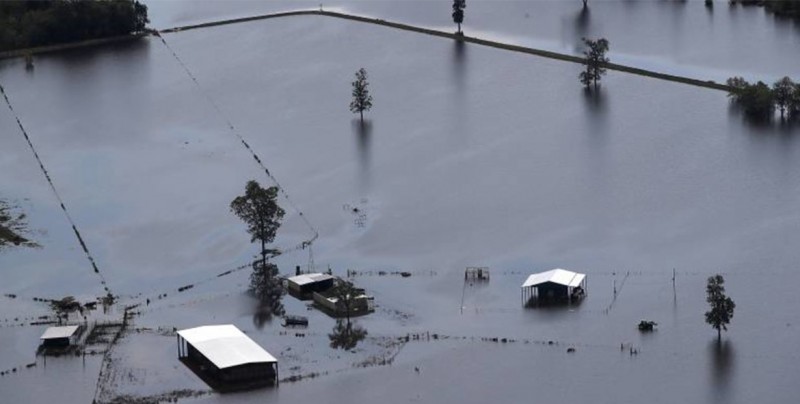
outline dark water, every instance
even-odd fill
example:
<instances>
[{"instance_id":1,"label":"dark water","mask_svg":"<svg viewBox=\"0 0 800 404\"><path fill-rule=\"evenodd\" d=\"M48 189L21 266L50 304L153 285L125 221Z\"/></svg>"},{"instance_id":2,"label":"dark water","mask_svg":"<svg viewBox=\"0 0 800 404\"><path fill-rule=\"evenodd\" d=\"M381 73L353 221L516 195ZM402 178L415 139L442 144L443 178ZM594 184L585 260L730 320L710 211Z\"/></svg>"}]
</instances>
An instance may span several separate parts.
<instances>
[{"instance_id":1,"label":"dark water","mask_svg":"<svg viewBox=\"0 0 800 404\"><path fill-rule=\"evenodd\" d=\"M800 337L797 293L800 218L795 207L800 197L798 129L779 125L757 128L731 112L724 93L610 72L599 95L587 96L578 85L579 66L320 17L265 21L165 36L200 82L199 90L164 46L152 37L139 43L38 57L32 74L17 60L0 63L0 79L109 286L131 303L130 295L169 292L168 299L154 300L135 324L153 329L233 322L281 359L283 375L323 370L329 374L264 392L199 397L198 402L332 401L519 402L532 396L568 401L698 403L791 402L797 394L798 354L791 348ZM413 277L363 276L354 279L377 297L379 311L358 321L373 338L393 338L417 332L467 338L412 342L404 345L392 366L353 368L350 364L382 350L370 337L355 353L329 349L327 336L335 322L287 296L287 311L311 317L307 338L283 334L277 324L254 321L254 304L245 296L247 271L216 279L215 274L247 262L256 250L227 206L250 178L269 181L204 97L207 93L276 176L320 236L313 251L317 268L412 271ZM2 318L47 312L29 297L96 296L103 291L8 110L0 107L0 170L4 195L28 202L30 227L45 230L41 250L12 250L0 255L1 293L18 293L18 299L3 298ZM147 330L125 338L116 353L124 382L116 387L119 394L156 394L176 388L204 389L173 357L174 337ZM580 306L550 310L522 310L518 287L528 273L555 267L587 272L590 295ZM722 271L738 307L730 330L718 346L715 332L703 322L705 277ZM41 327L0 327L0 370L31 361ZM0 390L37 403L58 396L58 390L32 388L59 376L35 370L0 378ZM347 110L353 72L363 66L369 71L376 104L362 127ZM277 245L291 247L313 233L290 209ZM463 269L477 264L493 269L489 286L463 286ZM91 402L95 386L77 380L66 402ZM283 273L308 263L308 250L277 258ZM658 332L642 336L634 327L642 317L660 322ZM186 294L176 294L177 287L208 278ZM483 342L480 337L512 337L514 343ZM633 357L619 343L631 344L641 351Z\"/></svg>"}]
</instances>

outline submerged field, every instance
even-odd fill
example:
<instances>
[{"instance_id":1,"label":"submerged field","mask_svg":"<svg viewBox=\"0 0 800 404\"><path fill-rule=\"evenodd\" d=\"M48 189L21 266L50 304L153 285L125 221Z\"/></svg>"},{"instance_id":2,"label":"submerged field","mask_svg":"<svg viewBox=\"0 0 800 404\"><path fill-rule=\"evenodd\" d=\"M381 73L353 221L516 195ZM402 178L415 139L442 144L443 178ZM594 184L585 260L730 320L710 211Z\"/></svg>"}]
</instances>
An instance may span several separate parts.
<instances>
[{"instance_id":1,"label":"submerged field","mask_svg":"<svg viewBox=\"0 0 800 404\"><path fill-rule=\"evenodd\" d=\"M1 293L0 322L0 371L35 361L37 366L0 377L0 391L13 402L91 402L93 398L187 396L181 401L224 403L312 401L518 402L531 399L612 403L637 401L706 403L787 402L797 395L798 354L791 348L800 336L797 293L800 217L795 206L800 197L800 144L796 127L754 127L730 111L725 93L611 72L598 95L586 95L576 81L580 66L323 17L294 17L165 35L166 41L196 77L197 86L157 37L136 43L38 57L32 73L17 60L0 61L0 80L98 269L96 274L8 108L0 108L0 197L16 201L27 214L31 238L42 247L0 251ZM288 250L319 233L312 250L315 266L344 276L346 269L359 271L354 281L375 295L378 311L358 321L370 334L353 352L329 349L327 336L335 322L286 296L288 312L310 316L309 330L286 332L276 321L263 323L246 293L248 269L216 275L246 265L257 251L228 205L250 179L272 183L225 123L229 120L292 198L276 245ZM214 394L176 359L174 328L233 322L281 360L281 376L310 376L275 389L229 395ZM105 293L101 280L121 298L117 308L151 299L109 356L107 377L97 384L102 357L34 359L42 326L20 325L49 311L32 297L92 299ZM557 266L588 273L588 297L581 305L560 309L522 309L518 289L527 274ZM705 278L723 272L738 309L721 346L703 319ZM369 70L375 105L362 128L348 111L352 73L362 66ZM308 249L289 252L276 260L283 274L310 263ZM488 286L463 284L465 266L489 266L493 274ZM659 321L659 331L643 336L634 327L642 317ZM390 274L409 270L409 279Z\"/></svg>"}]
</instances>

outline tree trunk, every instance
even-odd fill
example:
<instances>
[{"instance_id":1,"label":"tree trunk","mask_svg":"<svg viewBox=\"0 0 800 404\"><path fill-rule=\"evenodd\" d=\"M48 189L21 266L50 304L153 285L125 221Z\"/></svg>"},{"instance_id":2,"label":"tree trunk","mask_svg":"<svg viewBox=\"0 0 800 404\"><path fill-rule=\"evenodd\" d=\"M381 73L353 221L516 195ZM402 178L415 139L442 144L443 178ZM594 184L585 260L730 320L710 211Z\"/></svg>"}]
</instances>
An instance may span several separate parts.
<instances>
[{"instance_id":1,"label":"tree trunk","mask_svg":"<svg viewBox=\"0 0 800 404\"><path fill-rule=\"evenodd\" d=\"M718 343L722 342L721 341L721 328L717 328L718 332Z\"/></svg>"},{"instance_id":2,"label":"tree trunk","mask_svg":"<svg viewBox=\"0 0 800 404\"><path fill-rule=\"evenodd\" d=\"M458 33L461 33L461 23L458 23Z\"/></svg>"},{"instance_id":3,"label":"tree trunk","mask_svg":"<svg viewBox=\"0 0 800 404\"><path fill-rule=\"evenodd\" d=\"M265 243L264 239L261 239L261 250L262 260L262 264L265 269L266 266L266 254Z\"/></svg>"},{"instance_id":4,"label":"tree trunk","mask_svg":"<svg viewBox=\"0 0 800 404\"><path fill-rule=\"evenodd\" d=\"M364 121L363 114L363 109L362 109L358 112L360 112L360 118L362 125L363 123L363 119Z\"/></svg>"}]
</instances>

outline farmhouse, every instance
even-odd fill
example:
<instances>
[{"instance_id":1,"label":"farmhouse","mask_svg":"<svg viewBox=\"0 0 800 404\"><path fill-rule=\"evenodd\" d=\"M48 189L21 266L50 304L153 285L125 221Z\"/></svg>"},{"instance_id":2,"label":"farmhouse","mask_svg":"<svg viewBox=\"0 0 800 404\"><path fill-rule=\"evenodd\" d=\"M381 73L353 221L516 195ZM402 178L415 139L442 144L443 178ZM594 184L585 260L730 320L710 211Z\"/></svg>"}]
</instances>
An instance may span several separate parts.
<instances>
[{"instance_id":1,"label":"farmhouse","mask_svg":"<svg viewBox=\"0 0 800 404\"><path fill-rule=\"evenodd\" d=\"M179 359L208 383L212 387L219 390L223 390L231 388L243 388L277 384L278 378L278 360L248 337L236 327L232 325L211 325L182 330L177 333Z\"/></svg>"},{"instance_id":2,"label":"farmhouse","mask_svg":"<svg viewBox=\"0 0 800 404\"><path fill-rule=\"evenodd\" d=\"M539 300L564 300L571 301L582 298L586 292L586 275L584 274L562 269L555 269L544 272L531 274L521 286L521 297L524 305L535 298Z\"/></svg>"},{"instance_id":3,"label":"farmhouse","mask_svg":"<svg viewBox=\"0 0 800 404\"><path fill-rule=\"evenodd\" d=\"M308 274L302 274L287 278L287 288L290 294L291 294L299 299L311 299L314 292L323 292L333 287L335 278L334 276L328 274L318 273L312 273Z\"/></svg>"},{"instance_id":4,"label":"farmhouse","mask_svg":"<svg viewBox=\"0 0 800 404\"><path fill-rule=\"evenodd\" d=\"M42 346L47 347L65 347L76 343L79 333L80 326L66 326L50 327L44 332L40 338L42 341Z\"/></svg>"}]
</instances>

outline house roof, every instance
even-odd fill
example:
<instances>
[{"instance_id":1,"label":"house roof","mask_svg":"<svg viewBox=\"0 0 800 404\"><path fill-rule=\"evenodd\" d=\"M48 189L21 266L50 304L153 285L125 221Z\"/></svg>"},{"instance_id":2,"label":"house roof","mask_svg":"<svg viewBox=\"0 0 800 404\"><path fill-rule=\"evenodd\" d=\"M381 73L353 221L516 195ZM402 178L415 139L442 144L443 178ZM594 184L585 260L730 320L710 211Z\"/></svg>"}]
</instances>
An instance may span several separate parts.
<instances>
[{"instance_id":1,"label":"house roof","mask_svg":"<svg viewBox=\"0 0 800 404\"><path fill-rule=\"evenodd\" d=\"M216 366L221 369L252 363L278 363L277 359L248 337L234 325L210 325L177 331L179 335Z\"/></svg>"},{"instance_id":2,"label":"house roof","mask_svg":"<svg viewBox=\"0 0 800 404\"><path fill-rule=\"evenodd\" d=\"M537 286L546 283L554 283L570 287L578 287L587 275L562 269L554 269L547 271L530 275L522 285L521 287L524 288Z\"/></svg>"},{"instance_id":3,"label":"house roof","mask_svg":"<svg viewBox=\"0 0 800 404\"><path fill-rule=\"evenodd\" d=\"M303 274L291 277L287 279L290 282L297 284L298 286L302 286L313 283L334 279L334 277L330 275L321 273L312 273L310 274Z\"/></svg>"},{"instance_id":4,"label":"house roof","mask_svg":"<svg viewBox=\"0 0 800 404\"><path fill-rule=\"evenodd\" d=\"M60 326L56 327L49 327L42 335L39 339L45 340L54 339L69 338L73 336L78 330L79 326Z\"/></svg>"}]
</instances>

